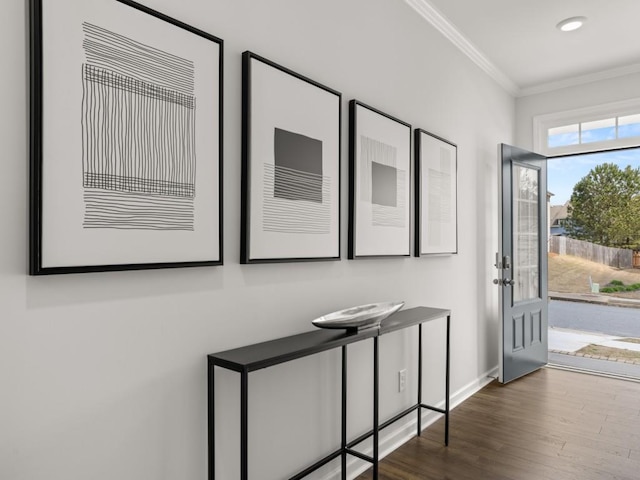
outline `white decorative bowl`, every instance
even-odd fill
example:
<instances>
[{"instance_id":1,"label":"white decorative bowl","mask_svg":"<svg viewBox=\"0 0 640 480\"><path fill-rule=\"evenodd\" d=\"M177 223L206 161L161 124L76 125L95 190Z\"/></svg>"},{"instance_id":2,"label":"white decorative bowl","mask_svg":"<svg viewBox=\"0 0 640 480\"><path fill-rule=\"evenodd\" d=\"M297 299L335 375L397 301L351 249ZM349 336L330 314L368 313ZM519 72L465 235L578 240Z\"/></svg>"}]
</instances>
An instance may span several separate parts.
<instances>
[{"instance_id":1,"label":"white decorative bowl","mask_svg":"<svg viewBox=\"0 0 640 480\"><path fill-rule=\"evenodd\" d=\"M324 315L312 321L316 327L332 329L346 329L351 332L355 332L370 328L379 327L382 320L395 313L404 306L404 301L400 302L394 302L376 303L352 307Z\"/></svg>"}]
</instances>

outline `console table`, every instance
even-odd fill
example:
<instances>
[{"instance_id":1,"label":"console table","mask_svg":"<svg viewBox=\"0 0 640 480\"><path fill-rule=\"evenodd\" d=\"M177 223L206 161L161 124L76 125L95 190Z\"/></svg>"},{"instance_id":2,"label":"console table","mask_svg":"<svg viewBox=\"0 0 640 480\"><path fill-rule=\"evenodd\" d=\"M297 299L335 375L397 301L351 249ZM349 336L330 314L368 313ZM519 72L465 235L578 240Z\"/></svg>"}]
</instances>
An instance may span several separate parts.
<instances>
[{"instance_id":1,"label":"console table","mask_svg":"<svg viewBox=\"0 0 640 480\"><path fill-rule=\"evenodd\" d=\"M423 408L444 414L445 418L444 444L448 445L449 430L450 338L451 310L425 307L417 307L400 311L384 320L378 328L373 328L354 333L347 333L343 330L319 329L304 333L208 355L208 444L209 480L215 480L215 367L220 367L240 373L240 438L240 480L248 480L248 381L250 372L332 349L340 347L342 351L341 406L341 447L289 479L299 480L331 461L341 456L342 479L346 480L347 455L351 455L371 463L373 467L373 478L378 480L379 451L378 453L379 431L417 410L417 435L421 434L421 412ZM418 389L417 402L409 408L383 423L379 423L379 363L378 338L383 335L416 325L419 329L418 340ZM351 441L347 440L347 345L368 339L373 339L373 426L370 431ZM446 317L446 350L445 405L444 409L422 403L422 324ZM355 446L373 436L373 455L369 456L354 450Z\"/></svg>"}]
</instances>

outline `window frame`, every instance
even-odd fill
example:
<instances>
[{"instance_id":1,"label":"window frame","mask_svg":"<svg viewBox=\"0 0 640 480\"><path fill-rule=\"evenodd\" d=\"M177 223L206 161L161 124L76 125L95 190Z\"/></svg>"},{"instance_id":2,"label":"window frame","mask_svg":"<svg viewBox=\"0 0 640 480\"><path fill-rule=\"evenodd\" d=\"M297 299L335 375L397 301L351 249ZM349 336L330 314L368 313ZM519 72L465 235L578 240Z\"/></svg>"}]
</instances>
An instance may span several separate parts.
<instances>
[{"instance_id":1,"label":"window frame","mask_svg":"<svg viewBox=\"0 0 640 480\"><path fill-rule=\"evenodd\" d=\"M625 137L608 140L575 144L557 147L548 147L548 129L579 124L579 141L581 141L581 124L596 121L615 118L617 137L618 117L640 114L640 99L630 100L547 114L533 116L533 135L534 151L548 157L552 157L612 150L635 147L640 146L640 136Z\"/></svg>"}]
</instances>

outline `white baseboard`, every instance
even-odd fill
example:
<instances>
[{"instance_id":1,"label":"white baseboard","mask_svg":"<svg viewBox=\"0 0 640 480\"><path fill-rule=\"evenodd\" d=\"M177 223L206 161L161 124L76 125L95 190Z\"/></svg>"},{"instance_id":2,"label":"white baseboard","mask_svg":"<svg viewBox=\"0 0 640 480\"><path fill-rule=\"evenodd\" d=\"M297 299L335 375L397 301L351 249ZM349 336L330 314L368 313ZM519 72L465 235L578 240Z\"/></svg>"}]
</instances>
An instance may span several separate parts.
<instances>
[{"instance_id":1,"label":"white baseboard","mask_svg":"<svg viewBox=\"0 0 640 480\"><path fill-rule=\"evenodd\" d=\"M417 419L415 414L409 414L404 420L400 420L382 431L380 435L379 450L380 458L383 458L398 448L416 435ZM494 380L499 375L497 366L455 392L451 395L450 404L450 410L455 408ZM370 464L351 457L347 465L347 478L351 479L355 478L370 468ZM422 418L422 430L426 429L441 417L441 414L423 409ZM340 466L321 478L321 480L340 480ZM367 455L372 455L372 448L370 447L361 452ZM434 407L444 408L444 400Z\"/></svg>"}]
</instances>

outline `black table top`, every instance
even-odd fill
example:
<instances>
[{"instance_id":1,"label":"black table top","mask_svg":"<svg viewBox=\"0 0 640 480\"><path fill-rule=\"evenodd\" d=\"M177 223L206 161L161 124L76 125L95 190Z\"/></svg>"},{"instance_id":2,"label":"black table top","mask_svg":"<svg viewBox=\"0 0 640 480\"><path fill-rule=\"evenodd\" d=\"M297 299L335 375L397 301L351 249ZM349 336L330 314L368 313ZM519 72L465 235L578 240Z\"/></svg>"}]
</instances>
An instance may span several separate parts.
<instances>
[{"instance_id":1,"label":"black table top","mask_svg":"<svg viewBox=\"0 0 640 480\"><path fill-rule=\"evenodd\" d=\"M430 307L416 307L400 311L382 321L379 329L375 328L366 329L356 333L348 333L344 330L321 329L229 350L208 355L209 364L215 365L240 372L249 372L342 346L448 316L451 314L450 310Z\"/></svg>"}]
</instances>

